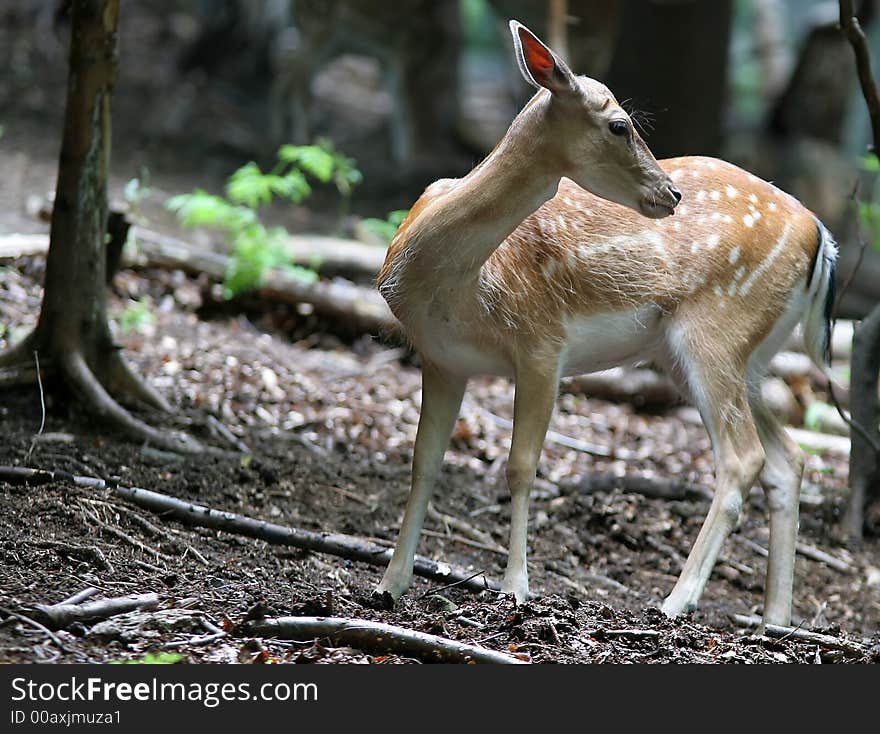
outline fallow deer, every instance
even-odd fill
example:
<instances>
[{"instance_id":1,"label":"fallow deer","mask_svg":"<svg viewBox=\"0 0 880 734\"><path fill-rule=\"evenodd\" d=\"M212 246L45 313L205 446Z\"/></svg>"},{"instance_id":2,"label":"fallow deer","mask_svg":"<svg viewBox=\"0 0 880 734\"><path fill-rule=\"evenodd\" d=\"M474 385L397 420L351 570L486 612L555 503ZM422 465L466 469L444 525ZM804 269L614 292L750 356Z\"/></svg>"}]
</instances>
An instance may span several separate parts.
<instances>
[{"instance_id":1,"label":"fallow deer","mask_svg":"<svg viewBox=\"0 0 880 734\"><path fill-rule=\"evenodd\" d=\"M397 231L378 279L378 287L422 359L422 406L413 459L412 486L397 544L378 590L400 598L411 582L414 553L429 499L469 378L482 373L515 378L514 428L506 475L512 499L509 555L502 589L521 602L529 596L526 560L529 495L561 377L636 361L651 361L664 367L699 410L712 442L717 482L710 510L678 580L661 608L672 617L695 608L725 540L735 526L750 487L759 478L769 505L770 542L764 611L764 623L789 624L803 455L763 403L758 385L771 357L800 321L808 354L820 365L825 365L837 245L813 213L776 187L728 163L707 157L683 157L657 162L610 91L596 80L574 75L565 63L524 26L511 20L515 54L524 78L539 89L489 156L461 180L439 180L428 187Z\"/></svg>"}]
</instances>

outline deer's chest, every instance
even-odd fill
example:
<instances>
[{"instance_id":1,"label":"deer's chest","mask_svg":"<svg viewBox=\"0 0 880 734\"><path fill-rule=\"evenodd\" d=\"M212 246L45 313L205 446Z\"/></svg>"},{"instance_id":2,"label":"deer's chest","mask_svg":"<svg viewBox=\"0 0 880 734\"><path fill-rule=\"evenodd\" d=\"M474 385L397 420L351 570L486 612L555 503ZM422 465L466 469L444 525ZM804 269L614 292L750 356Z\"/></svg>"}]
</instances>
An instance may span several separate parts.
<instances>
[{"instance_id":1,"label":"deer's chest","mask_svg":"<svg viewBox=\"0 0 880 734\"><path fill-rule=\"evenodd\" d=\"M443 369L463 377L484 374L512 376L513 368L509 358L493 336L484 330L485 320L480 318L470 298L466 293L453 289L449 289L429 299L413 313L407 330L411 339L422 356Z\"/></svg>"}]
</instances>

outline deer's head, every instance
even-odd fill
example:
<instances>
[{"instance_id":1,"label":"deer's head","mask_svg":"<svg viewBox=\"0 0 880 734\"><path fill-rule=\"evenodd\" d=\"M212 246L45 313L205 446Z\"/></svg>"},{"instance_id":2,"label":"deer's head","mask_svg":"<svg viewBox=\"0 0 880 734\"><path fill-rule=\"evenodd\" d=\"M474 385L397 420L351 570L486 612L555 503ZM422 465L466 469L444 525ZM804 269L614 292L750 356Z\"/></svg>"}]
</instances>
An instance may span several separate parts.
<instances>
[{"instance_id":1,"label":"deer's head","mask_svg":"<svg viewBox=\"0 0 880 734\"><path fill-rule=\"evenodd\" d=\"M681 197L670 178L659 166L653 155L634 127L633 122L606 86L588 77L575 75L564 61L523 25L512 19L510 26L517 60L524 79L540 90L534 102L535 113L542 116L534 151L543 158L541 164L557 167L560 175L570 178L582 187L598 196L631 208L648 217L661 218L672 214Z\"/></svg>"}]
</instances>

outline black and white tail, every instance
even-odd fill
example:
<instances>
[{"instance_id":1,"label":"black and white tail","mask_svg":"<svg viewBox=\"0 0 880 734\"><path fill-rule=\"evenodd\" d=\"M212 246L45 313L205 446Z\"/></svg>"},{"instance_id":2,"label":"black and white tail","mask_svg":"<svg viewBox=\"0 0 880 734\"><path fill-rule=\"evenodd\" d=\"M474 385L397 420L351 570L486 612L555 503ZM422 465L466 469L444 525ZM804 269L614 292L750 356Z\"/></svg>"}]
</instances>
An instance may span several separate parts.
<instances>
[{"instance_id":1,"label":"black and white tail","mask_svg":"<svg viewBox=\"0 0 880 734\"><path fill-rule=\"evenodd\" d=\"M831 320L835 297L835 276L838 253L838 247L832 235L822 223L817 220L818 233L818 247L812 274L808 287L809 302L802 320L804 345L807 353L827 376L831 355Z\"/></svg>"}]
</instances>

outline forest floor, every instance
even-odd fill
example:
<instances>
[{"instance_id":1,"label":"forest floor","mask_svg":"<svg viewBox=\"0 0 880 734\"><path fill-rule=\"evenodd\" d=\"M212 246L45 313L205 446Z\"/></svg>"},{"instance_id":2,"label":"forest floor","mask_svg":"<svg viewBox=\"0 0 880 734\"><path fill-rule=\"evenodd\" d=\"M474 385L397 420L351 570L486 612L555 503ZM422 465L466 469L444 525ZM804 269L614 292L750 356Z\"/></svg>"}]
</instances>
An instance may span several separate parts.
<instances>
[{"instance_id":1,"label":"forest floor","mask_svg":"<svg viewBox=\"0 0 880 734\"><path fill-rule=\"evenodd\" d=\"M851 552L839 545L835 525L845 500L846 461L841 457L809 455L803 494L801 540L846 564L845 572L799 554L796 567L795 623L865 645L861 659L791 640L770 641L736 625L732 615L760 614L767 538L765 501L756 488L749 498L741 525L727 544L697 613L669 622L656 607L672 586L708 508L713 466L708 439L689 408L644 415L629 407L564 393L551 427L560 434L608 447L613 456L596 457L549 442L542 458L530 513L530 580L537 598L521 606L486 590L477 594L419 579L393 610L384 610L370 598L382 568L217 531L195 528L145 511L103 490L84 489L63 481L28 487L0 483L0 608L26 614L35 604L53 604L89 586L99 589L98 598L153 592L161 597L158 610L126 614L93 626L76 625L51 636L24 621L9 617L0 626L0 661L128 661L168 646L185 661L405 662L409 659L308 640L297 643L227 636L207 644L179 645L204 634L202 619L229 630L248 616L321 615L376 620L483 645L537 662L818 662L876 658L880 653L880 576L877 541ZM211 307L210 289L181 273L121 271L116 279L110 307L118 322L130 297L153 304L151 317L117 330L131 362L180 410L176 418L148 417L170 428L183 427L221 447L225 440L209 434L206 417L212 414L252 450L248 459L182 458L128 442L92 422L46 383L46 425L37 388L2 393L0 400L0 463L105 478L290 527L354 535L387 546L393 542L406 498L420 395L419 371L406 351L368 336L339 336L339 328L287 307ZM503 467L511 433L496 417L510 418L512 385L504 379L476 379L458 422L420 550L426 556L500 579L510 511ZM44 259L28 258L7 264L0 279L0 319L10 335L25 331L37 315ZM652 499L637 493L586 491L583 480L593 472L671 477L701 490L678 500Z\"/></svg>"},{"instance_id":2,"label":"forest floor","mask_svg":"<svg viewBox=\"0 0 880 734\"><path fill-rule=\"evenodd\" d=\"M256 615L326 615L380 621L465 641L541 663L714 662L772 663L880 660L880 542L849 551L839 541L837 523L846 500L846 457L810 453L802 493L801 541L834 557L834 565L797 555L794 624L861 645L860 656L793 639L768 640L737 624L733 616L761 614L767 530L765 497L756 488L695 613L670 622L657 607L671 589L708 509L713 467L708 437L690 407L655 413L564 392L550 426L559 434L608 448L611 456L597 457L553 442L545 446L532 499L529 534L530 582L536 599L520 606L489 591L475 593L416 578L409 593L390 611L371 599L382 568L190 525L145 511L107 490L86 489L61 480L35 486L0 485L0 662L105 662L143 659L149 652L175 652L186 662L412 662L398 654L335 646L324 640L283 641L235 636L240 621ZM389 547L394 541L408 492L410 464L420 404L420 373L411 355L398 344L348 332L301 309L248 302L224 303L211 284L179 272L122 270L115 278L109 305L117 336L132 364L178 409L175 417L145 415L153 424L189 430L214 445L229 447L208 416L249 447L249 458L179 457L126 441L84 415L45 377L45 425L38 386L0 393L0 463L109 479L273 523L315 531L345 533ZM510 512L503 467L510 440L512 385L507 379L474 380L453 438L419 550L423 555L498 579L503 573ZM182 123L158 101L200 109L230 139L230 116L205 103L203 87L165 94L174 74L169 54L153 54L152 36L143 29L129 38L125 53L151 63L124 63L116 102L113 195L147 163L154 172L152 202L201 186L215 190L234 167L228 146L137 139L144 129L169 135L213 128ZM5 132L0 144L0 232L45 232L48 226L33 215L54 184L63 78L62 51L33 76L27 63L0 80ZM96 599L151 592L159 596L159 607L49 633L24 619L36 604L54 604L90 586L98 590ZM39 313L44 257L0 263L0 349L28 332ZM669 501L621 491L589 491L585 479L607 473L669 478L699 490ZM371 213L380 216L403 203L380 191ZM301 207L283 223L301 232L313 222ZM165 226L160 205L147 201L145 213L157 229ZM206 623L231 633L201 645ZM6 46L33 62L24 35Z\"/></svg>"}]
</instances>

